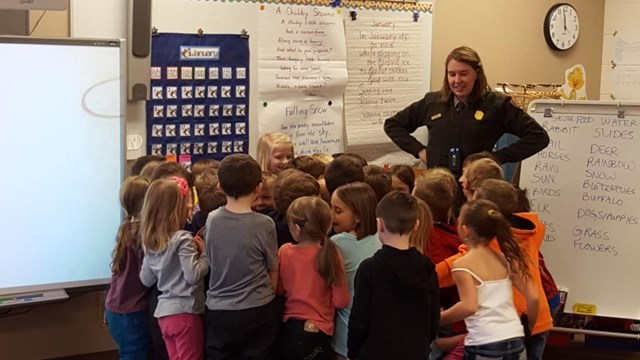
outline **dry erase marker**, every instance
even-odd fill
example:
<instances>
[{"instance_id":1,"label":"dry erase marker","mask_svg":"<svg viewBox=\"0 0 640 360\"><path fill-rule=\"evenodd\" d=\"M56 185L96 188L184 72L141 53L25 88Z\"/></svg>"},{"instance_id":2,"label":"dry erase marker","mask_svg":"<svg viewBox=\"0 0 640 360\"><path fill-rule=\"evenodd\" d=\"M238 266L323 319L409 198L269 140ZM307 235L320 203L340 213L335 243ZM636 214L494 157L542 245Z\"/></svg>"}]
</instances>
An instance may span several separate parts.
<instances>
[{"instance_id":1,"label":"dry erase marker","mask_svg":"<svg viewBox=\"0 0 640 360\"><path fill-rule=\"evenodd\" d=\"M23 301L25 302L41 298L45 297L44 296L43 294L27 294L29 295L18 296L17 295L15 299L19 301Z\"/></svg>"}]
</instances>

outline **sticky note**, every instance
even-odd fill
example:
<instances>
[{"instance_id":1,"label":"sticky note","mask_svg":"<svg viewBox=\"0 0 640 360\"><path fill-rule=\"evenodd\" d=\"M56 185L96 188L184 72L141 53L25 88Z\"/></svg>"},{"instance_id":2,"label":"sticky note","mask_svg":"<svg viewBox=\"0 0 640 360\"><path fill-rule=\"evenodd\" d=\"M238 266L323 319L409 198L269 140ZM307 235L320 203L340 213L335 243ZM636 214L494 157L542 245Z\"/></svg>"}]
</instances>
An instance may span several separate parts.
<instances>
[{"instance_id":1,"label":"sticky note","mask_svg":"<svg viewBox=\"0 0 640 360\"><path fill-rule=\"evenodd\" d=\"M165 156L165 160L168 162L177 162L177 156L172 154L168 154Z\"/></svg>"},{"instance_id":2,"label":"sticky note","mask_svg":"<svg viewBox=\"0 0 640 360\"><path fill-rule=\"evenodd\" d=\"M593 304L574 303L573 307L573 311L575 314L588 315L596 315L596 306Z\"/></svg>"}]
</instances>

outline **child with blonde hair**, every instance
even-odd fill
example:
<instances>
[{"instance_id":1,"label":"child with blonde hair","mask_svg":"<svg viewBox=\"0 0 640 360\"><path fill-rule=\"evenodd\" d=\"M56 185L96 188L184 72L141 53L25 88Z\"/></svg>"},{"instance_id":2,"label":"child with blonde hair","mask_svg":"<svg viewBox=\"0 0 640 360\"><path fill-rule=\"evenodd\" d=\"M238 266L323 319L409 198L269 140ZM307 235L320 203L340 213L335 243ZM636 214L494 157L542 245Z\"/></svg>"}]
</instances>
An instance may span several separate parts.
<instances>
[{"instance_id":1,"label":"child with blonde hair","mask_svg":"<svg viewBox=\"0 0 640 360\"><path fill-rule=\"evenodd\" d=\"M504 180L504 172L499 164L493 160L484 158L473 162L466 171L467 184L464 188L465 194L467 196L467 200L471 200L476 189L479 188L483 181L489 179L500 180Z\"/></svg>"},{"instance_id":2,"label":"child with blonde hair","mask_svg":"<svg viewBox=\"0 0 640 360\"><path fill-rule=\"evenodd\" d=\"M453 174L449 169L441 167L437 167L435 168L427 169L420 174L416 179L416 186L422 182L427 181L431 181L442 182L448 188L447 192L451 193L455 198L459 186L458 182Z\"/></svg>"},{"instance_id":3,"label":"child with blonde hair","mask_svg":"<svg viewBox=\"0 0 640 360\"><path fill-rule=\"evenodd\" d=\"M460 182L462 186L463 192L467 200L473 199L474 192L481 184L485 179L493 179L502 180L504 177L504 173L500 165L490 158L482 158L472 162L463 170L463 174L460 178Z\"/></svg>"},{"instance_id":4,"label":"child with blonde hair","mask_svg":"<svg viewBox=\"0 0 640 360\"><path fill-rule=\"evenodd\" d=\"M455 225L451 221L453 217L452 210L457 189L455 179L448 169L438 168L430 169L417 180L413 195L422 200L429 206L433 217L434 225L431 240L428 251L426 253L435 264L457 253L460 242Z\"/></svg>"},{"instance_id":5,"label":"child with blonde hair","mask_svg":"<svg viewBox=\"0 0 640 360\"><path fill-rule=\"evenodd\" d=\"M331 212L329 207L319 196L304 196L293 201L287 211L287 221L295 243L284 244L279 250L280 265L279 270L278 293L286 297L284 314L283 341L284 345L283 356L284 360L300 360L312 358L319 360L332 358L331 339L334 329L335 308L343 308L349 304L350 298L344 265L335 244L328 239L327 235L331 228Z\"/></svg>"},{"instance_id":6,"label":"child with blonde hair","mask_svg":"<svg viewBox=\"0 0 640 360\"><path fill-rule=\"evenodd\" d=\"M434 224L432 215L428 205L424 201L417 197L416 198L418 209L418 215L419 223L415 231L412 231L409 238L409 245L416 248L419 253L425 256L427 256L430 245L430 241L432 234Z\"/></svg>"},{"instance_id":7,"label":"child with blonde hair","mask_svg":"<svg viewBox=\"0 0 640 360\"><path fill-rule=\"evenodd\" d=\"M463 160L462 165L462 170L457 179L458 184L460 190L457 192L456 197L454 202L453 213L457 216L463 203L466 202L469 197L466 189L468 186L467 171L471 164L476 161L482 159L488 159L492 160L498 164L498 160L493 153L486 151L475 153L469 155Z\"/></svg>"},{"instance_id":8,"label":"child with blonde hair","mask_svg":"<svg viewBox=\"0 0 640 360\"><path fill-rule=\"evenodd\" d=\"M116 237L116 245L113 251L111 267L112 273L111 283L105 299L106 316L109 330L118 346L121 359L146 359L149 351L148 287L141 283L139 275L144 256L140 235L140 214L146 192L149 186L149 181L141 176L133 176L126 179L120 188L120 202L126 217L124 221L119 228Z\"/></svg>"},{"instance_id":9,"label":"child with blonde hair","mask_svg":"<svg viewBox=\"0 0 640 360\"><path fill-rule=\"evenodd\" d=\"M376 212L377 199L373 189L367 184L363 182L351 182L340 186L333 192L331 200L331 212L333 229L336 233L331 239L339 249L345 264L349 289L352 299L355 293L354 278L359 266L362 261L372 256L382 246L376 234ZM351 303L348 307L338 310L335 322L335 329L333 341L333 347L338 356L346 359L347 353L347 336L349 317L351 309ZM339 157L334 163L343 158Z\"/></svg>"},{"instance_id":10,"label":"child with blonde hair","mask_svg":"<svg viewBox=\"0 0 640 360\"><path fill-rule=\"evenodd\" d=\"M510 225L496 205L488 200L472 200L463 205L460 214L458 226L459 235L469 249L468 253L453 262L451 271L460 296L460 301L441 313L441 324L449 324L464 318L468 333L464 340L465 350L464 358L472 360L489 357L506 360L517 360L526 358L524 338L525 332L515 307L512 288L515 286L526 299L527 309L530 315L528 325L530 329L535 326L540 304L540 299L532 281L529 261L527 254L513 237ZM489 245L494 238L498 240L499 250L492 249Z\"/></svg>"},{"instance_id":11,"label":"child with blonde hair","mask_svg":"<svg viewBox=\"0 0 640 360\"><path fill-rule=\"evenodd\" d=\"M325 166L329 164L334 159L331 155L324 153L315 153L311 155L314 158L319 160L325 164Z\"/></svg>"},{"instance_id":12,"label":"child with blonde hair","mask_svg":"<svg viewBox=\"0 0 640 360\"><path fill-rule=\"evenodd\" d=\"M141 231L145 254L139 278L146 287L156 285L161 294L158 298L158 304L154 314L157 318L170 359L202 359L204 354L204 332L202 316L204 309L204 284L202 280L208 271L208 262L204 252L204 243L200 240L195 240L190 232L182 230L191 212L192 202L189 185L182 177L161 178L153 182L147 192L142 210Z\"/></svg>"},{"instance_id":13,"label":"child with blonde hair","mask_svg":"<svg viewBox=\"0 0 640 360\"><path fill-rule=\"evenodd\" d=\"M270 172L276 174L287 168L294 155L294 149L293 144L288 135L278 132L269 132L271 133L266 133L260 137L257 147L257 155L256 159L263 171Z\"/></svg>"}]
</instances>

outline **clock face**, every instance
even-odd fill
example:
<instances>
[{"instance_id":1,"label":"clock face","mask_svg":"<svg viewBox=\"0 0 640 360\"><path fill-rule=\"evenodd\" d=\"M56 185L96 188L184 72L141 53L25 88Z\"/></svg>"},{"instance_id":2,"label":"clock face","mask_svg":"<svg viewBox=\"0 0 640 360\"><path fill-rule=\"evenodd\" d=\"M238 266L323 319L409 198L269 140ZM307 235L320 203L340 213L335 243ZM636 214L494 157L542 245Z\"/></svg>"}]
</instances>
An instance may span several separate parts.
<instances>
[{"instance_id":1,"label":"clock face","mask_svg":"<svg viewBox=\"0 0 640 360\"><path fill-rule=\"evenodd\" d=\"M572 6L568 4L555 4L548 12L546 17L544 26L545 40L550 47L556 50L566 50L572 47L577 42L580 30L578 14Z\"/></svg>"}]
</instances>

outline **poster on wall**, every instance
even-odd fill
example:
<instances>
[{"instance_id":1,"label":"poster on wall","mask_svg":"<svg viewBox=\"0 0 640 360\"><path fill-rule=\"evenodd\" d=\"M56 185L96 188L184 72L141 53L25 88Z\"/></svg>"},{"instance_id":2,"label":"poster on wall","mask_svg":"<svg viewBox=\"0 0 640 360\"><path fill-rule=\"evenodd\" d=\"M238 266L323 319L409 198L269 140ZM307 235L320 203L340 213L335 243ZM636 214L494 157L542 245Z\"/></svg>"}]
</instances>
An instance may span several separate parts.
<instances>
[{"instance_id":1,"label":"poster on wall","mask_svg":"<svg viewBox=\"0 0 640 360\"><path fill-rule=\"evenodd\" d=\"M147 154L166 156L170 160L178 161L187 167L199 159L206 158L219 160L231 153L248 153L249 125L249 39L240 35L206 35L161 33L153 36L152 43L151 78L151 94L146 113Z\"/></svg>"},{"instance_id":2,"label":"poster on wall","mask_svg":"<svg viewBox=\"0 0 640 360\"><path fill-rule=\"evenodd\" d=\"M611 94L615 100L640 100L640 33L636 32L627 32L622 31L614 33L614 45L612 49L611 58L612 68L610 78Z\"/></svg>"},{"instance_id":3,"label":"poster on wall","mask_svg":"<svg viewBox=\"0 0 640 360\"><path fill-rule=\"evenodd\" d=\"M274 132L284 132L293 139L295 155L318 153L331 154L344 151L343 130L343 94L347 79L345 39L341 13L342 9L330 7L281 4L269 4L260 6L259 25L260 30L258 58L259 70L259 133Z\"/></svg>"},{"instance_id":4,"label":"poster on wall","mask_svg":"<svg viewBox=\"0 0 640 360\"><path fill-rule=\"evenodd\" d=\"M347 47L348 81L345 92L345 114L348 151L362 154L372 163L380 165L402 163L412 165L417 161L414 157L397 148L386 135L383 129L384 121L415 101L421 99L427 91L429 82L431 25L431 13L398 12L359 9L351 11L345 22ZM419 141L426 142L426 131L423 126L414 135Z\"/></svg>"}]
</instances>

